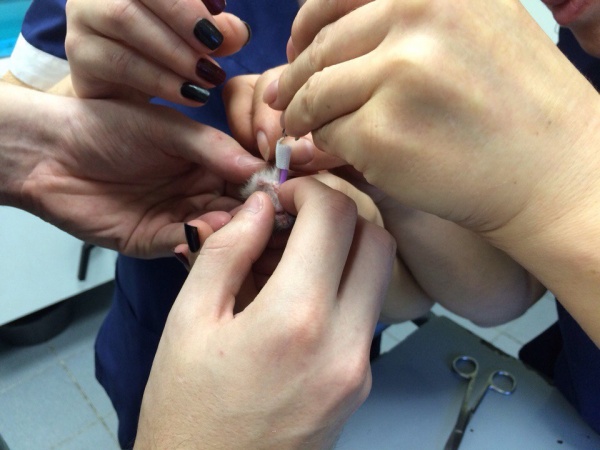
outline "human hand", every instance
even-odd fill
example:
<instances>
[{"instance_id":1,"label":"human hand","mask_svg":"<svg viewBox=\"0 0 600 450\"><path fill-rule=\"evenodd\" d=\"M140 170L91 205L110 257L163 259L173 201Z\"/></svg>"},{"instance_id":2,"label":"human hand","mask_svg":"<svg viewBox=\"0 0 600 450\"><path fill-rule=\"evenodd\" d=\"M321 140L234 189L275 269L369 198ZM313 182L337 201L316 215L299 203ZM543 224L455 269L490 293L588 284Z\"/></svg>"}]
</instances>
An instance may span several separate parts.
<instances>
[{"instance_id":1,"label":"human hand","mask_svg":"<svg viewBox=\"0 0 600 450\"><path fill-rule=\"evenodd\" d=\"M88 98L138 98L146 100L150 97L156 96L181 104L196 106L206 101L208 93L205 89L224 82L226 75L209 55L226 55L237 52L250 38L249 27L236 16L222 12L226 2L219 0L201 1L189 0L172 3L158 0L112 0L101 2L90 0L69 0L66 7L68 25L65 46L70 66L73 88L78 96Z\"/></svg>"},{"instance_id":2,"label":"human hand","mask_svg":"<svg viewBox=\"0 0 600 450\"><path fill-rule=\"evenodd\" d=\"M417 1L409 3L383 0L367 3L321 29L315 40L313 28L303 34L317 10L324 18L336 16L327 9L337 2L308 1L297 18L292 39L294 48L309 44L264 95L273 108L285 109L284 123L289 135L298 136L311 132L318 147L349 162L371 182L407 206L429 212L484 234L497 243L538 232L556 217L550 204L572 205L574 198L585 203L590 191L598 193L598 153L590 144L598 127L598 97L589 83L569 64L518 1L474 2ZM518 217L519 226L509 229L504 226Z\"/></svg>"},{"instance_id":3,"label":"human hand","mask_svg":"<svg viewBox=\"0 0 600 450\"><path fill-rule=\"evenodd\" d=\"M285 66L281 66L267 71L261 75L245 75L235 77L228 81L223 92L223 97L230 128L234 137L246 148L256 154L260 152L265 161L274 161L276 143L282 136L282 129L280 123L281 112L269 107L263 100L265 88L281 74ZM306 173L319 171L339 166L346 163L338 158L330 156L316 148L310 135L301 138L296 141L290 137L284 142L292 147L291 162L291 169Z\"/></svg>"},{"instance_id":4,"label":"human hand","mask_svg":"<svg viewBox=\"0 0 600 450\"><path fill-rule=\"evenodd\" d=\"M3 132L4 143L18 142L18 157L27 161L19 171L12 169L8 175L13 192L17 192L18 201L7 202L31 212L85 241L114 249L131 256L150 257L170 255L173 247L185 239L182 224L212 210L210 225L216 226L229 220L229 215L218 211L228 211L239 204L225 182L242 183L256 170L265 167L263 161L250 155L230 137L214 129L197 123L168 108L137 103L102 100L87 100L56 96L0 83L0 94L3 98L3 108L10 108L13 119L18 123L19 117L28 117L23 123L39 120L31 117L31 105L36 104L35 114L44 120L44 126L29 127L26 132L15 126L6 127Z\"/></svg>"},{"instance_id":5,"label":"human hand","mask_svg":"<svg viewBox=\"0 0 600 450\"><path fill-rule=\"evenodd\" d=\"M393 241L384 230L357 217L355 204L346 197L309 178L289 180L282 186L281 199L287 211L298 215L280 265L246 310L234 315L234 304L253 262L258 258L270 237L274 212L264 193L254 193L229 224L208 238L169 315L143 399L136 446L142 448L172 448L182 445L192 448L211 446L217 448L327 448L332 446L345 421L367 396L370 388L369 348L394 253Z\"/></svg>"}]
</instances>

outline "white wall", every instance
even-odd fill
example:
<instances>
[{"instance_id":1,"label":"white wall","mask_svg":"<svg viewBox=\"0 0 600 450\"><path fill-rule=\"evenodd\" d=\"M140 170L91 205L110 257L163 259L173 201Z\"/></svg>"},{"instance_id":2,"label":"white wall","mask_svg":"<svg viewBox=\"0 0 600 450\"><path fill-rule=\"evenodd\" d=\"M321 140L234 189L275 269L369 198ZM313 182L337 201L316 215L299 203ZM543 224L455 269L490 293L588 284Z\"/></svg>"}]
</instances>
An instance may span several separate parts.
<instances>
[{"instance_id":1,"label":"white wall","mask_svg":"<svg viewBox=\"0 0 600 450\"><path fill-rule=\"evenodd\" d=\"M542 28L556 43L558 39L558 26L547 7L539 0L521 0L521 2Z\"/></svg>"}]
</instances>

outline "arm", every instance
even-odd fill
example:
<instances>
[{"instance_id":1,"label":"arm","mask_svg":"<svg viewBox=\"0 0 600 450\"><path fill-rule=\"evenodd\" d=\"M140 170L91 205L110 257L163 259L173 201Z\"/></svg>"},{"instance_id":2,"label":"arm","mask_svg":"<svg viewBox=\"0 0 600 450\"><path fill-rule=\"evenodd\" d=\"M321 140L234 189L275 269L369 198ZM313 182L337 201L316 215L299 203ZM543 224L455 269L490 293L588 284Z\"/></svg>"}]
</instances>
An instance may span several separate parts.
<instances>
[{"instance_id":1,"label":"arm","mask_svg":"<svg viewBox=\"0 0 600 450\"><path fill-rule=\"evenodd\" d=\"M327 8L327 3L317 0L307 3L294 28L294 46L304 41L295 60L265 95L273 107L285 110L285 127L294 136L311 131L316 144L326 152L341 157L365 174L366 179L406 205L457 223L474 232L515 259L551 290L596 344L600 344L600 276L597 270L599 260L597 206L600 201L600 152L600 97L586 79L569 63L518 2L478 3L417 2L407 5L389 0L368 3L345 15L325 10L319 14L332 19L313 43L316 31L307 19L317 12L316 6ZM355 42L343 30L353 23Z\"/></svg>"},{"instance_id":2,"label":"arm","mask_svg":"<svg viewBox=\"0 0 600 450\"><path fill-rule=\"evenodd\" d=\"M347 419L364 400L370 389L369 349L394 254L393 240L383 229L359 219L353 201L310 178L290 180L282 186L281 199L287 211L297 215L297 220L280 263L267 283L248 307L234 315L235 300L247 285L243 282L271 236L273 209L263 193L254 194L228 225L207 239L189 276L169 315L143 399L136 448L286 448L331 448Z\"/></svg>"},{"instance_id":3,"label":"arm","mask_svg":"<svg viewBox=\"0 0 600 450\"><path fill-rule=\"evenodd\" d=\"M476 234L451 222L430 214L398 205L387 211L380 203L381 212L384 216L386 229L396 238L398 252L411 275L432 302L437 302L449 310L481 326L494 326L517 318L542 296L546 289L537 279L505 253L493 246Z\"/></svg>"},{"instance_id":4,"label":"arm","mask_svg":"<svg viewBox=\"0 0 600 450\"><path fill-rule=\"evenodd\" d=\"M366 201L339 178L328 176L335 185L328 183L332 187L341 190L363 204L370 204L370 210L375 210L377 214L363 213L364 217L386 227L396 239L398 251L387 300L382 311L382 320L392 322L413 319L425 314L435 302L481 325L491 325L505 322L520 315L543 294L544 288L519 265L506 255L473 233L453 223L402 205L366 183L359 181L344 169L336 171L355 183L377 202L378 211L371 199ZM228 82L225 89L226 105L231 128L235 136L249 148L256 147L258 132L267 136L267 151L262 151L263 156L273 156L269 149L280 135L279 112L267 107L262 100L264 88L285 68L281 67L259 76L236 77ZM309 136L294 143L293 161L295 170L315 170L333 167L345 163L336 158L331 158L313 146Z\"/></svg>"},{"instance_id":5,"label":"arm","mask_svg":"<svg viewBox=\"0 0 600 450\"><path fill-rule=\"evenodd\" d=\"M2 134L0 174L2 178L0 197L3 204L21 208L36 215L83 240L141 257L169 256L173 247L184 240L182 223L212 211L226 211L238 205L237 201L225 195L225 179L238 184L265 164L251 156L232 139L224 134L194 122L169 109L148 105L59 97L0 82L0 130Z\"/></svg>"}]
</instances>

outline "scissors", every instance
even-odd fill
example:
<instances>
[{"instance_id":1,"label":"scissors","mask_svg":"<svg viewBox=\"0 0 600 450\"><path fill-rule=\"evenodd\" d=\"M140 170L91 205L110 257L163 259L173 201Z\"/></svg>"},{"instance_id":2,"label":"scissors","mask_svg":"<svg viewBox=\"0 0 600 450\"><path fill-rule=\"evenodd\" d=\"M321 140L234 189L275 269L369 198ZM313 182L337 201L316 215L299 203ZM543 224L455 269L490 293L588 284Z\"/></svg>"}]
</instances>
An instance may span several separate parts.
<instances>
[{"instance_id":1,"label":"scissors","mask_svg":"<svg viewBox=\"0 0 600 450\"><path fill-rule=\"evenodd\" d=\"M512 374L503 370L496 370L489 375L487 382L482 392L471 401L473 387L478 376L479 366L477 360L470 356L463 355L455 358L452 363L452 368L460 377L468 380L468 383L456 423L448 439L444 448L446 450L454 450L458 449L469 421L477 409L488 390L492 390L504 395L509 395L513 393L516 388L516 380Z\"/></svg>"}]
</instances>

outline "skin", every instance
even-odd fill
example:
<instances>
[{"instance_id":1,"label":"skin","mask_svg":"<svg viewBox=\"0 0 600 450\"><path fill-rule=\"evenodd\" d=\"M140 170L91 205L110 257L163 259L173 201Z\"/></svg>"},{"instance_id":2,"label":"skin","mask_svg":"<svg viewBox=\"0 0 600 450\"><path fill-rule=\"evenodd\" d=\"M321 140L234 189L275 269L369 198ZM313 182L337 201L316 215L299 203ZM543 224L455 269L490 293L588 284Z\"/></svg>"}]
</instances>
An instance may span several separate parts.
<instances>
[{"instance_id":1,"label":"skin","mask_svg":"<svg viewBox=\"0 0 600 450\"><path fill-rule=\"evenodd\" d=\"M393 322L414 319L426 313L436 302L481 326L494 326L519 317L545 292L544 286L511 258L474 233L452 222L405 205L368 183L358 174L348 170L345 162L338 157L332 158L315 147L309 135L301 140L307 143L295 146L292 159L298 170L336 169L335 173L347 179L369 195L382 218L382 222L395 238L398 246L398 254L389 294L384 306L381 319L387 322ZM260 76L234 77L225 87L225 102L230 125L236 139L249 145L261 131L275 141L280 130L277 123L281 115L263 102L264 92L284 67L279 67Z\"/></svg>"},{"instance_id":2,"label":"skin","mask_svg":"<svg viewBox=\"0 0 600 450\"><path fill-rule=\"evenodd\" d=\"M230 219L229 210L240 203L227 195L225 179L238 184L265 163L250 155L231 138L187 119L177 112L156 106L109 101L85 100L55 96L0 82L0 95L3 99L0 105L0 129L2 133L0 174L4 180L0 197L1 203L23 209L41 217L84 241L114 249L129 255L145 258L170 255L173 248L185 239L182 224L210 212L210 219L204 218L211 227L220 227ZM30 123L45 124L35 129Z\"/></svg>"},{"instance_id":3,"label":"skin","mask_svg":"<svg viewBox=\"0 0 600 450\"><path fill-rule=\"evenodd\" d=\"M252 303L241 312L234 315L235 301L244 288L256 292L257 287L244 281L270 237L274 211L265 193L255 193L227 226L207 239L185 285L172 308L154 363L143 401L136 448L204 448L209 442L212 448L242 449L247 448L331 448L345 421L367 396L371 384L368 350L387 283L394 252L393 240L384 230L358 217L355 204L347 197L308 177L284 183L281 190L281 200L287 210L298 217L280 264ZM305 289L307 281L312 285L310 290Z\"/></svg>"},{"instance_id":4,"label":"skin","mask_svg":"<svg viewBox=\"0 0 600 450\"><path fill-rule=\"evenodd\" d=\"M244 205L227 214L216 211L198 216L204 208L231 209L231 199L225 198L225 178L237 183L266 164L249 155L230 138L187 119L172 111L142 103L62 97L0 83L0 130L3 136L0 154L0 202L28 210L83 239L137 256L160 256L174 241L183 241L182 218L197 226L204 244L167 321L143 400L136 448L307 448L331 448L346 419L365 400L370 388L369 347L389 279L396 246L388 232L358 216L356 203L345 195L309 177L284 183L280 195L282 205L298 219L282 255L264 249L271 234L274 213L270 202L260 193L252 195ZM271 397L274 384L281 387L276 398Z\"/></svg>"},{"instance_id":5,"label":"skin","mask_svg":"<svg viewBox=\"0 0 600 450\"><path fill-rule=\"evenodd\" d=\"M202 2L194 0L183 0L171 5L167 2L155 0L146 0L135 2L116 0L97 2L86 0L69 0L66 7L68 20L65 47L69 61L75 61L71 64L72 87L78 96L88 98L134 98L147 99L156 96L178 103L193 106L199 105L183 97L178 90L185 81L209 88L214 86L196 74L195 69L197 61L202 58L218 65L209 55L222 56L237 52L249 39L248 29L238 17L225 13L213 17ZM197 40L192 31L195 24L201 19L209 20L223 34L223 44L214 52ZM65 92L70 91L67 82Z\"/></svg>"},{"instance_id":6,"label":"skin","mask_svg":"<svg viewBox=\"0 0 600 450\"><path fill-rule=\"evenodd\" d=\"M403 204L460 224L510 255L550 289L596 344L600 344L600 307L600 282L596 204L600 201L599 152L600 101L594 88L571 65L517 1L475 2L412 1L334 2L308 0L295 22L288 54L295 59L277 81L268 88L264 98L276 109L285 109L283 124L293 137L311 132L315 143L327 153L344 159L362 173L367 180ZM587 49L598 49L598 2L591 2L569 24Z\"/></svg>"}]
</instances>

